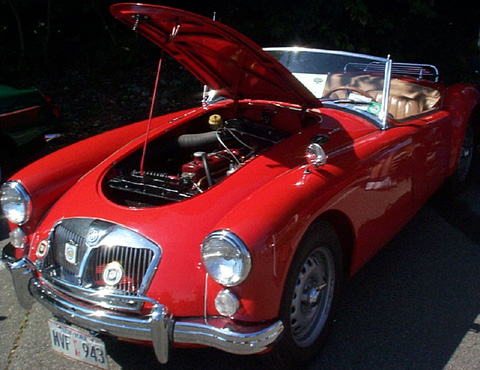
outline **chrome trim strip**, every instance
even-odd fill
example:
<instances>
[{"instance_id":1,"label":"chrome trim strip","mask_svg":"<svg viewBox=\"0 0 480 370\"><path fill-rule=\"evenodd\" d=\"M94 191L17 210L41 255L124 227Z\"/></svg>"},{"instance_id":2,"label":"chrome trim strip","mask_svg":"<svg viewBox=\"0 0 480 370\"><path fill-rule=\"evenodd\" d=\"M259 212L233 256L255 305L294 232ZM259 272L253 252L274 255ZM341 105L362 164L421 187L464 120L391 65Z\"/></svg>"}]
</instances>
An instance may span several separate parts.
<instances>
[{"instance_id":1,"label":"chrome trim strip","mask_svg":"<svg viewBox=\"0 0 480 370\"><path fill-rule=\"evenodd\" d=\"M0 118L2 118L17 114L39 109L42 106L38 105L34 105L36 106L26 107L28 108L19 109L15 111L8 112L0 114Z\"/></svg>"},{"instance_id":2,"label":"chrome trim strip","mask_svg":"<svg viewBox=\"0 0 480 370\"><path fill-rule=\"evenodd\" d=\"M32 279L28 289L34 298L56 316L62 318L70 323L86 329L100 333L104 333L119 337L137 340L151 341L152 340L149 334L151 318L147 315L131 315L116 311L107 310L97 306L82 305L68 301L68 300L42 287L36 280ZM164 306L158 305L152 311L151 315L156 311L162 311Z\"/></svg>"},{"instance_id":3,"label":"chrome trim strip","mask_svg":"<svg viewBox=\"0 0 480 370\"><path fill-rule=\"evenodd\" d=\"M3 248L1 258L10 272L17 297L20 304L24 309L29 310L33 307L34 299L30 294L28 288L30 281L32 278L33 265L31 265L30 261L23 259L16 261L14 258L14 246L10 243Z\"/></svg>"},{"instance_id":4,"label":"chrome trim strip","mask_svg":"<svg viewBox=\"0 0 480 370\"><path fill-rule=\"evenodd\" d=\"M48 289L52 291L61 294L72 296L76 299L84 301L93 305L100 305L106 308L133 311L138 311L144 303L149 300L141 296L133 296L118 294L116 294L108 288L96 289L89 289L81 287L53 277L44 275L44 282Z\"/></svg>"},{"instance_id":5,"label":"chrome trim strip","mask_svg":"<svg viewBox=\"0 0 480 370\"><path fill-rule=\"evenodd\" d=\"M279 320L269 325L256 326L253 332L238 331L228 328L228 324L224 327L217 327L212 325L216 320L209 319L208 324L196 322L186 322L176 321L174 331L174 342L179 343L198 344L213 347L233 354L246 355L258 353L267 349L279 340L284 328L283 323ZM219 319L219 324L225 320Z\"/></svg>"},{"instance_id":6,"label":"chrome trim strip","mask_svg":"<svg viewBox=\"0 0 480 370\"><path fill-rule=\"evenodd\" d=\"M270 47L262 49L268 52L271 51L279 51L302 52L308 52L324 54L329 54L346 56L353 57L365 58L381 62L385 62L386 58L379 57L365 54L350 52L337 50L321 49L301 47Z\"/></svg>"},{"instance_id":7,"label":"chrome trim strip","mask_svg":"<svg viewBox=\"0 0 480 370\"><path fill-rule=\"evenodd\" d=\"M391 59L387 59L385 67L384 80L384 84L382 93L383 99L383 103L381 106L381 112L379 113L379 117L381 120L382 130L386 130L387 128L388 109L389 105L390 87L391 81L392 61Z\"/></svg>"}]
</instances>

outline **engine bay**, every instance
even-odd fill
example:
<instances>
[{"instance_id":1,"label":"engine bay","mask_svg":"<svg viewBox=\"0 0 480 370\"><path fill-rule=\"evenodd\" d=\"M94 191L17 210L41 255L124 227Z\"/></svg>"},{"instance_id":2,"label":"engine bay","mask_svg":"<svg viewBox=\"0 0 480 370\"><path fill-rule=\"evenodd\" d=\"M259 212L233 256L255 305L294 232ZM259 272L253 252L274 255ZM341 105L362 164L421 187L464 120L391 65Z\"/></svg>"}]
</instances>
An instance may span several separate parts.
<instances>
[{"instance_id":1,"label":"engine bay","mask_svg":"<svg viewBox=\"0 0 480 370\"><path fill-rule=\"evenodd\" d=\"M260 122L245 118L232 118L224 120L219 114L211 114L208 119L209 129L200 132L164 135L148 144L147 155L143 174L139 167L141 153L137 152L120 162L111 170L103 184L104 194L111 200L121 205L140 207L149 207L181 201L202 193L236 171L247 162L262 152L291 135L269 124L267 116L263 116Z\"/></svg>"}]
</instances>

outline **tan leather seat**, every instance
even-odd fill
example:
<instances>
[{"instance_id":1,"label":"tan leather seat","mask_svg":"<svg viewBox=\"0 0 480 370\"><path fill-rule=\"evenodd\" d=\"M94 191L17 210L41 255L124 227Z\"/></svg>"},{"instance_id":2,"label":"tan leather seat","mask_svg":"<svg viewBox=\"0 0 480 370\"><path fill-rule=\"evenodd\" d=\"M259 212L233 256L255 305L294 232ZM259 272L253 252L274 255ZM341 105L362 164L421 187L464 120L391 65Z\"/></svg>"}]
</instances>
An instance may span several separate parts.
<instances>
[{"instance_id":1,"label":"tan leather seat","mask_svg":"<svg viewBox=\"0 0 480 370\"><path fill-rule=\"evenodd\" d=\"M421 111L418 101L412 99L404 97L392 95L389 99L390 102L389 106L388 111L394 118L399 120L408 117L416 115L422 112Z\"/></svg>"},{"instance_id":2,"label":"tan leather seat","mask_svg":"<svg viewBox=\"0 0 480 370\"><path fill-rule=\"evenodd\" d=\"M422 112L420 105L416 100L407 97L395 95L390 95L389 102L388 113L391 114L394 119L399 120L412 116L419 114ZM374 100L379 103L382 103L382 96L381 92L378 92L373 95Z\"/></svg>"},{"instance_id":3,"label":"tan leather seat","mask_svg":"<svg viewBox=\"0 0 480 370\"><path fill-rule=\"evenodd\" d=\"M435 109L440 98L440 92L429 87L420 85L407 81L395 78L391 80L389 113L397 120L401 120L413 116ZM335 87L342 86L352 86L357 87L370 94L376 102L382 103L381 99L383 82L383 78L367 75L360 75L354 76L350 74L332 74L327 80L325 92ZM341 90L332 94L331 98L347 98L347 91Z\"/></svg>"}]
</instances>

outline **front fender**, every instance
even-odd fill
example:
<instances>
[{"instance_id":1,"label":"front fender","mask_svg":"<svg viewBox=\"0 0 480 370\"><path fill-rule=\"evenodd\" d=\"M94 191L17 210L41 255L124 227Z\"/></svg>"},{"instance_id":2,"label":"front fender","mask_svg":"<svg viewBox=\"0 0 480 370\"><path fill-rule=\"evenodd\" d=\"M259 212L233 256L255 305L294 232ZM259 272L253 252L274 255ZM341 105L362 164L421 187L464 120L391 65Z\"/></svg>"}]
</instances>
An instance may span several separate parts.
<instances>
[{"instance_id":1,"label":"front fender","mask_svg":"<svg viewBox=\"0 0 480 370\"><path fill-rule=\"evenodd\" d=\"M298 167L284 174L257 190L233 209L216 225L215 230L228 229L240 237L247 245L252 257L252 270L247 280L239 286L230 289L236 292L242 301L242 309L236 317L241 320L251 320L253 316L258 320L266 320L274 318L278 315L284 285L292 259L296 249L307 229L322 211L322 205L331 197L334 190L327 190L327 180L334 176L333 171L338 171L338 168L327 165L324 170L314 171L308 174L304 174L305 166ZM220 287L214 283L210 282L208 301L212 303ZM329 189L336 189L329 184Z\"/></svg>"},{"instance_id":2,"label":"front fender","mask_svg":"<svg viewBox=\"0 0 480 370\"><path fill-rule=\"evenodd\" d=\"M101 134L76 143L52 153L29 165L12 176L10 180L19 181L27 191L32 201L32 214L29 221L21 227L27 235L31 238L37 226L48 210L66 191L84 175L105 159L134 138L138 137L143 131L138 123ZM14 224L9 226L13 228Z\"/></svg>"}]
</instances>

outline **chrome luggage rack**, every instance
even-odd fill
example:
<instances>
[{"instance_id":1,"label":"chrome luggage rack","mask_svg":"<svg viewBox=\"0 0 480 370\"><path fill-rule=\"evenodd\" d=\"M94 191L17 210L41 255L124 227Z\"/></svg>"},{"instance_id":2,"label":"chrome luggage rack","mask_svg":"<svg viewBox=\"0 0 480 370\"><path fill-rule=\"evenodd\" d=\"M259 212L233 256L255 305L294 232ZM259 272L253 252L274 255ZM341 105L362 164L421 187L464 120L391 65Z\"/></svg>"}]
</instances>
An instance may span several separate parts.
<instances>
[{"instance_id":1,"label":"chrome luggage rack","mask_svg":"<svg viewBox=\"0 0 480 370\"><path fill-rule=\"evenodd\" d=\"M396 76L408 76L413 77L419 80L423 79L438 82L439 78L439 71L434 65L426 64L404 63L397 63L393 62L391 73ZM374 72L383 73L385 69L384 63L374 61L368 64L362 63L350 63L345 65L344 72Z\"/></svg>"}]
</instances>

